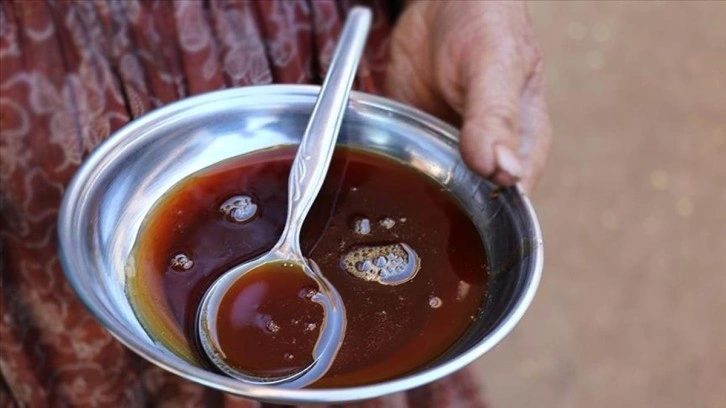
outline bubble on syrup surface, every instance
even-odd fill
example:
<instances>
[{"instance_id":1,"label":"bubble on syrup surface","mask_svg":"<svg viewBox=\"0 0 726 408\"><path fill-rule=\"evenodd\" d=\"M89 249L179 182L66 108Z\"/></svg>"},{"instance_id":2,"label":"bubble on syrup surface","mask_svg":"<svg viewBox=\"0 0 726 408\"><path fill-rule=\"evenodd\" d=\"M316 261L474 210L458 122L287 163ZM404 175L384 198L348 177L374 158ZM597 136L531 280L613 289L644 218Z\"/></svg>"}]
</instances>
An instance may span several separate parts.
<instances>
[{"instance_id":1,"label":"bubble on syrup surface","mask_svg":"<svg viewBox=\"0 0 726 408\"><path fill-rule=\"evenodd\" d=\"M271 319L266 322L266 327L269 332L273 333L277 333L280 329L280 327L275 321Z\"/></svg>"},{"instance_id":2,"label":"bubble on syrup surface","mask_svg":"<svg viewBox=\"0 0 726 408\"><path fill-rule=\"evenodd\" d=\"M190 258L189 256L183 253L181 253L174 256L171 261L171 269L178 271L186 271L190 269L194 266L194 262Z\"/></svg>"},{"instance_id":3,"label":"bubble on syrup surface","mask_svg":"<svg viewBox=\"0 0 726 408\"><path fill-rule=\"evenodd\" d=\"M366 260L361 262L357 262L355 266L358 271L361 272L367 272L372 267L372 263L370 260Z\"/></svg>"},{"instance_id":4,"label":"bubble on syrup surface","mask_svg":"<svg viewBox=\"0 0 726 408\"><path fill-rule=\"evenodd\" d=\"M471 286L470 284L464 281L460 281L457 290L457 295L456 299L459 300L463 300L468 294L470 290Z\"/></svg>"},{"instance_id":5,"label":"bubble on syrup surface","mask_svg":"<svg viewBox=\"0 0 726 408\"><path fill-rule=\"evenodd\" d=\"M432 308L436 309L442 306L443 302L442 301L439 297L435 296L431 296L429 299L429 306Z\"/></svg>"},{"instance_id":6,"label":"bubble on syrup surface","mask_svg":"<svg viewBox=\"0 0 726 408\"><path fill-rule=\"evenodd\" d=\"M385 217L379 221L379 224L386 229L390 229L394 227L396 223L393 219L389 217Z\"/></svg>"},{"instance_id":7,"label":"bubble on syrup surface","mask_svg":"<svg viewBox=\"0 0 726 408\"><path fill-rule=\"evenodd\" d=\"M375 266L379 268L383 268L386 264L387 261L385 256L380 256L376 258L375 262Z\"/></svg>"},{"instance_id":8,"label":"bubble on syrup surface","mask_svg":"<svg viewBox=\"0 0 726 408\"><path fill-rule=\"evenodd\" d=\"M294 359L294 355L290 353L285 353L283 356L285 360L290 361L292 361Z\"/></svg>"},{"instance_id":9,"label":"bubble on syrup surface","mask_svg":"<svg viewBox=\"0 0 726 408\"><path fill-rule=\"evenodd\" d=\"M359 235L368 235L371 231L370 224L370 220L367 218L362 217L360 218L355 219L354 224L354 232Z\"/></svg>"},{"instance_id":10,"label":"bubble on syrup surface","mask_svg":"<svg viewBox=\"0 0 726 408\"><path fill-rule=\"evenodd\" d=\"M258 206L252 199L252 198L246 195L239 195L231 197L220 206L219 211L224 214L226 219L235 223L244 223L250 221L257 213Z\"/></svg>"},{"instance_id":11,"label":"bubble on syrup surface","mask_svg":"<svg viewBox=\"0 0 726 408\"><path fill-rule=\"evenodd\" d=\"M351 275L366 281L376 282L385 285L398 285L413 279L420 269L420 258L410 246L404 243L374 246L363 246L354 248L341 257L341 267Z\"/></svg>"},{"instance_id":12,"label":"bubble on syrup surface","mask_svg":"<svg viewBox=\"0 0 726 408\"><path fill-rule=\"evenodd\" d=\"M305 286L298 292L298 296L301 298L311 299L318 293L317 289L311 286Z\"/></svg>"},{"instance_id":13,"label":"bubble on syrup surface","mask_svg":"<svg viewBox=\"0 0 726 408\"><path fill-rule=\"evenodd\" d=\"M316 329L317 327L318 326L314 323L307 323L304 330L306 332L310 332Z\"/></svg>"}]
</instances>

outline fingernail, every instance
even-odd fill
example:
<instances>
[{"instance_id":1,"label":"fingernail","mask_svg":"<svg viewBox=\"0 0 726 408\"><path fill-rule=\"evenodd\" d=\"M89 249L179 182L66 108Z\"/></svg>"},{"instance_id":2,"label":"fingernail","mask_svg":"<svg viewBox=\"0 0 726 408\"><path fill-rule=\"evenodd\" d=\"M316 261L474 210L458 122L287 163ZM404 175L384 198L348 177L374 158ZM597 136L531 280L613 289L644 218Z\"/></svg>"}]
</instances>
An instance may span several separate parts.
<instances>
[{"instance_id":1,"label":"fingernail","mask_svg":"<svg viewBox=\"0 0 726 408\"><path fill-rule=\"evenodd\" d=\"M508 173L513 177L517 179L521 178L522 172L522 167L518 158L510 148L500 144L495 146L494 150L498 167Z\"/></svg>"}]
</instances>

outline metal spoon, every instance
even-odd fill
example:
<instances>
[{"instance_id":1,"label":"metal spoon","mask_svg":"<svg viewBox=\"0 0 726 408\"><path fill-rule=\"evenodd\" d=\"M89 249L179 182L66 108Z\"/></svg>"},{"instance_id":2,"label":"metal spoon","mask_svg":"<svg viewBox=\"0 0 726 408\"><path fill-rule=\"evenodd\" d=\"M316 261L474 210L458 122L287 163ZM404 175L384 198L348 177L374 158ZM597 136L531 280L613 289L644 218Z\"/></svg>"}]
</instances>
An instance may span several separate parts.
<instances>
[{"instance_id":1,"label":"metal spoon","mask_svg":"<svg viewBox=\"0 0 726 408\"><path fill-rule=\"evenodd\" d=\"M201 346L214 365L230 376L246 383L272 385L294 388L306 386L323 376L330 367L341 345L345 330L345 310L339 293L322 274L314 261L305 258L300 247L299 236L305 219L323 183L328 170L353 82L371 23L371 11L363 7L355 7L350 12L344 27L329 69L293 162L289 180L288 216L283 233L276 245L267 253L258 258L235 267L224 273L208 290L202 299L198 314L197 327ZM313 362L301 371L284 377L259 378L234 368L225 361L217 339L216 321L221 301L232 285L245 274L256 268L274 262L296 263L305 273L317 283L319 291L311 298L323 307L324 319L313 352ZM299 273L298 268L292 268L293 273Z\"/></svg>"}]
</instances>

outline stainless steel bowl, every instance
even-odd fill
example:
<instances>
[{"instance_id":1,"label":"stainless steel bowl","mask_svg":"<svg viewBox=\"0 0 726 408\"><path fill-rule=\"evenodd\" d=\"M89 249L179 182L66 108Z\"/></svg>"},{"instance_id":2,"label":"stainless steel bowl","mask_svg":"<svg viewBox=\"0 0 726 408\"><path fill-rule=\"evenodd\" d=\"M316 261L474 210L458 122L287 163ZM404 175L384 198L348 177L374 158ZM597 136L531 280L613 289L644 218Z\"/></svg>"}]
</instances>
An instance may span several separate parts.
<instances>
[{"instance_id":1,"label":"stainless steel bowl","mask_svg":"<svg viewBox=\"0 0 726 408\"><path fill-rule=\"evenodd\" d=\"M473 326L453 348L435 362L407 376L365 386L328 389L283 389L246 385L189 363L166 349L147 334L135 316L126 292L127 261L143 220L154 204L176 183L195 172L229 158L273 146L297 143L303 133L319 88L314 86L272 85L218 91L186 99L151 112L119 130L93 152L76 174L65 195L59 217L60 256L67 278L84 304L118 340L146 359L189 380L230 393L265 401L290 404L311 402L334 403L372 398L417 387L439 379L469 364L489 350L511 331L532 301L542 272L543 254L541 233L535 213L527 197L517 187L500 190L463 166L458 150L458 132L450 126L420 111L383 98L353 92L339 140L340 144L362 148L395 158L428 175L446 187L458 200L474 222L488 251L491 267L488 296L481 314Z\"/></svg>"}]
</instances>

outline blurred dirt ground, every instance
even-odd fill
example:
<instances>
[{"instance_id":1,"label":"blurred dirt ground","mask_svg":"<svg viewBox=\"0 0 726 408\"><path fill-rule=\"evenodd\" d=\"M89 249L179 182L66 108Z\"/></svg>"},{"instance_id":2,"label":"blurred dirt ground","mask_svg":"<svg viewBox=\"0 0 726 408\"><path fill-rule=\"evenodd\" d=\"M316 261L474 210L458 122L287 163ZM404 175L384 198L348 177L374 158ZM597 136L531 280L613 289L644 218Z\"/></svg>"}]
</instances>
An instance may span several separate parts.
<instances>
[{"instance_id":1,"label":"blurred dirt ground","mask_svg":"<svg viewBox=\"0 0 726 408\"><path fill-rule=\"evenodd\" d=\"M555 127L556 142L545 179L533 196L545 234L545 274L533 306L513 334L476 364L494 407L726 407L726 2L602 2L531 2L531 15L547 61L550 109Z\"/></svg>"}]
</instances>

